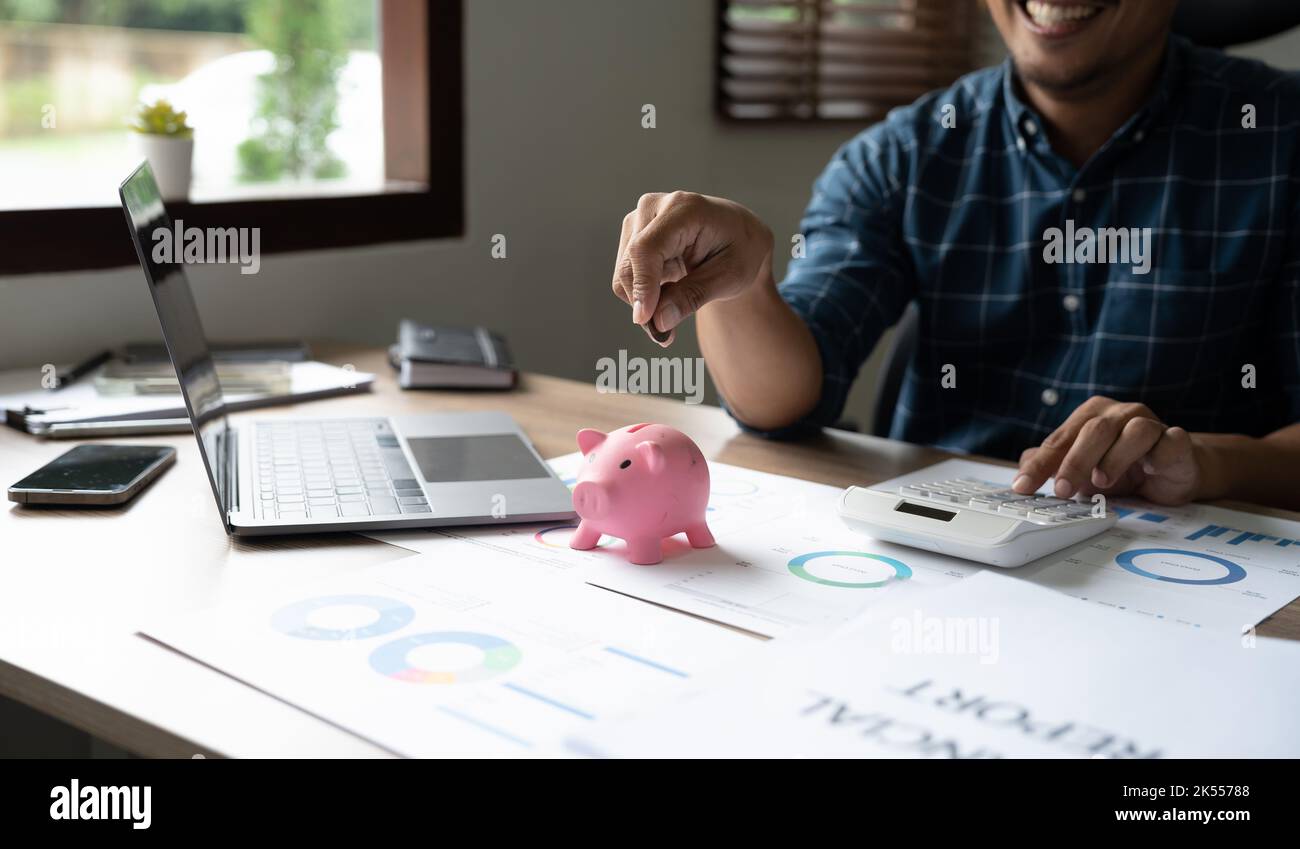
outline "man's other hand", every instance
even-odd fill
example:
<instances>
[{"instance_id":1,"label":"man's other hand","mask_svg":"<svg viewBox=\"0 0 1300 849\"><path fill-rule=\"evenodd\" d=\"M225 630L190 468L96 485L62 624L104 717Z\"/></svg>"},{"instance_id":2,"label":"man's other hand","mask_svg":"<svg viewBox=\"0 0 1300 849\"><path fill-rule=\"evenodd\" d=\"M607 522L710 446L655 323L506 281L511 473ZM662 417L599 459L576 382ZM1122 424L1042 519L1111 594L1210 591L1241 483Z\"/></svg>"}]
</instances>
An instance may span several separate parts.
<instances>
[{"instance_id":1,"label":"man's other hand","mask_svg":"<svg viewBox=\"0 0 1300 849\"><path fill-rule=\"evenodd\" d=\"M1187 430L1166 425L1144 404L1122 402L1095 395L1082 404L1040 446L1027 449L1020 458L1019 473L1012 487L1018 492L1028 494L1038 489L1048 478L1055 478L1055 495L1066 499L1079 493L1086 497L1098 492L1108 495L1136 494L1158 504L1177 505L1196 499L1202 475L1202 457Z\"/></svg>"}]
</instances>

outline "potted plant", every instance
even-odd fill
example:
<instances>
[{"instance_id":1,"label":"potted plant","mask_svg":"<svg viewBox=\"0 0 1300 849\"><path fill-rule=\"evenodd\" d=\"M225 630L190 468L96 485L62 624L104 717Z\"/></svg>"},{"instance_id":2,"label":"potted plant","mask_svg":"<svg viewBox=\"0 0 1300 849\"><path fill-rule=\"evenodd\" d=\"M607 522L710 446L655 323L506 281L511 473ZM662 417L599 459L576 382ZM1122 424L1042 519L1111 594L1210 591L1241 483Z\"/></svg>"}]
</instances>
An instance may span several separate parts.
<instances>
[{"instance_id":1,"label":"potted plant","mask_svg":"<svg viewBox=\"0 0 1300 849\"><path fill-rule=\"evenodd\" d=\"M164 200L186 200L189 194L192 174L193 130L184 111L176 111L168 100L160 99L153 103L141 105L132 129L136 131L140 152L150 163L162 196Z\"/></svg>"}]
</instances>

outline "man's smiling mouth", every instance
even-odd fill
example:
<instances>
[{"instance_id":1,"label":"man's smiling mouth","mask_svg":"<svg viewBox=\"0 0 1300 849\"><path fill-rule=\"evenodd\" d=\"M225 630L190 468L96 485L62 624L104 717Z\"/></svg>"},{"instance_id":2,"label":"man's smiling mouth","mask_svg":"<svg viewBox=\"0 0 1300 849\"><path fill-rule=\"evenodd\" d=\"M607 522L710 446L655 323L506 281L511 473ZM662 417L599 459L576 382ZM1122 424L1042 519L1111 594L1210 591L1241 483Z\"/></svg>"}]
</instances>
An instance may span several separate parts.
<instances>
[{"instance_id":1,"label":"man's smiling mouth","mask_svg":"<svg viewBox=\"0 0 1300 849\"><path fill-rule=\"evenodd\" d=\"M1078 2L1074 0L1016 0L1028 28L1037 34L1049 37L1060 37L1073 34L1084 29L1111 4L1102 4L1094 2Z\"/></svg>"}]
</instances>

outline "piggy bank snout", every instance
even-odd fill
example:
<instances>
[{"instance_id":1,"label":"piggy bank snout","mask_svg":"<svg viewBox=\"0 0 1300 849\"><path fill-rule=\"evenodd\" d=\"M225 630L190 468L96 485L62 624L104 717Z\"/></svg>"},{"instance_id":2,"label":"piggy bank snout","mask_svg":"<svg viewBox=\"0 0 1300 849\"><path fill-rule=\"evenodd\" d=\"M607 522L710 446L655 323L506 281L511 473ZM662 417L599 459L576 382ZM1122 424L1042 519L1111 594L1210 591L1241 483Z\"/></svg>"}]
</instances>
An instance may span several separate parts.
<instances>
[{"instance_id":1,"label":"piggy bank snout","mask_svg":"<svg viewBox=\"0 0 1300 849\"><path fill-rule=\"evenodd\" d=\"M583 481L576 485L573 492L573 502L575 511L584 519L597 519L606 515L609 510L610 500L609 495L605 487L592 481Z\"/></svg>"}]
</instances>

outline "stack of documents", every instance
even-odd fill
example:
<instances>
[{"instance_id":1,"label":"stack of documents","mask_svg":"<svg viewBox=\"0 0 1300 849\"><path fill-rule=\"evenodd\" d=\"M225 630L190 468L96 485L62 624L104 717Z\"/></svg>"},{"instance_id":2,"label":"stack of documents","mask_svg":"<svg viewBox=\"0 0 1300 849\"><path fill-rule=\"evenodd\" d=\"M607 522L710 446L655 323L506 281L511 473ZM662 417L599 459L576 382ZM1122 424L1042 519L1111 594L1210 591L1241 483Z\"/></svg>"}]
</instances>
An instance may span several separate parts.
<instances>
[{"instance_id":1,"label":"stack of documents","mask_svg":"<svg viewBox=\"0 0 1300 849\"><path fill-rule=\"evenodd\" d=\"M55 437L102 435L137 432L186 432L190 427L183 401L179 393L103 394L97 384L101 381L89 376L62 389L48 390L40 388L41 372L35 369L0 374L0 407L9 425L36 435ZM373 382L373 375L314 361L283 364L287 371L287 392L226 393L227 411L234 411L309 400L354 392L367 391Z\"/></svg>"},{"instance_id":2,"label":"stack of documents","mask_svg":"<svg viewBox=\"0 0 1300 849\"><path fill-rule=\"evenodd\" d=\"M860 536L842 525L835 512L837 489L713 462L708 519L718 545L695 550L683 539L665 540L665 562L651 567L627 563L623 541L606 537L591 551L569 549L572 522L373 533L422 555L170 621L146 630L157 640L402 755L536 754L658 756L1053 757L1300 756L1300 644L1255 637L1253 625L1300 595L1300 523L1198 505L1169 509L1123 498L1111 507L1123 516L1112 530L1017 570L1002 570ZM971 475L1001 483L1013 469L951 460L916 474L929 479ZM550 462L572 487L582 459L574 454Z\"/></svg>"},{"instance_id":3,"label":"stack of documents","mask_svg":"<svg viewBox=\"0 0 1300 849\"><path fill-rule=\"evenodd\" d=\"M960 583L868 612L831 637L776 640L667 709L578 735L570 745L582 753L634 757L919 757L942 758L1049 757L1114 758L1201 757L1298 757L1300 748L1300 644L1290 641L1190 632L1115 612L989 570Z\"/></svg>"},{"instance_id":4,"label":"stack of documents","mask_svg":"<svg viewBox=\"0 0 1300 849\"><path fill-rule=\"evenodd\" d=\"M563 740L584 726L672 700L696 677L721 668L761 646L750 637L589 586L494 562L464 543L446 539L442 557L417 556L176 619L145 629L151 637L264 691L337 724L395 754L424 757L458 755L516 756L560 753Z\"/></svg>"}]
</instances>

